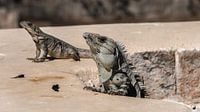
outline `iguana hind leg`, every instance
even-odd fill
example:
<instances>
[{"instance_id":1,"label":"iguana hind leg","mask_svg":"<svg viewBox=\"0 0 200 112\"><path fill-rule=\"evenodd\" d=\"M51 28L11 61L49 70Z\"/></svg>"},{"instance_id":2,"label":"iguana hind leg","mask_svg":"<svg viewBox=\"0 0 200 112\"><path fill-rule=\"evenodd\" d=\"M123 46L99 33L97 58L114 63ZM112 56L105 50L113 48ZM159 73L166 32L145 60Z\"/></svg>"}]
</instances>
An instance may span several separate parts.
<instances>
[{"instance_id":1,"label":"iguana hind leg","mask_svg":"<svg viewBox=\"0 0 200 112\"><path fill-rule=\"evenodd\" d=\"M36 51L36 55L35 59L39 58L41 52L39 48L37 48Z\"/></svg>"},{"instance_id":2,"label":"iguana hind leg","mask_svg":"<svg viewBox=\"0 0 200 112\"><path fill-rule=\"evenodd\" d=\"M75 61L80 61L80 57L78 53L74 53L72 57Z\"/></svg>"}]
</instances>

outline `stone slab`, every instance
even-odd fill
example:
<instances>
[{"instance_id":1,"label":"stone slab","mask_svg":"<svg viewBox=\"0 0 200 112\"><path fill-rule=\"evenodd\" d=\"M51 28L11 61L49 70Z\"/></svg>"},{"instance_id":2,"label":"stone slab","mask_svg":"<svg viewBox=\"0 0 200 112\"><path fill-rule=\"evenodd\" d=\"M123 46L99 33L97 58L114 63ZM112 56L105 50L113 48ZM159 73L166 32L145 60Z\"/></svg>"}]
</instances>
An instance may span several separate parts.
<instances>
[{"instance_id":1,"label":"stone slab","mask_svg":"<svg viewBox=\"0 0 200 112\"><path fill-rule=\"evenodd\" d=\"M193 50L187 51L189 50L186 50L178 52L179 67L177 77L177 94L179 95L189 102L198 103L200 103L200 51L198 50Z\"/></svg>"},{"instance_id":2,"label":"stone slab","mask_svg":"<svg viewBox=\"0 0 200 112\"><path fill-rule=\"evenodd\" d=\"M149 98L160 99L166 98L169 96L175 95L176 85L176 81L175 62L175 51L150 51L148 52L139 52L132 55L131 57L135 73L140 75L144 81L145 87L146 85L146 90Z\"/></svg>"},{"instance_id":3,"label":"stone slab","mask_svg":"<svg viewBox=\"0 0 200 112\"><path fill-rule=\"evenodd\" d=\"M81 90L83 86L75 74L84 70L90 70L96 72L97 70L96 66L93 60L83 59L79 62L75 62L71 59L67 60L55 60L43 63L33 63L25 58L35 57L35 47L28 33L22 29L9 29L5 30L0 30L0 83L1 81L0 90L0 110L7 112L42 112L46 111L51 112L62 112L67 111L82 112L86 111L88 112L92 111L103 112L110 111L108 112L126 111L131 112L136 111L144 112L148 111L153 112L190 112L186 106L175 103L148 99L138 99L120 96L113 96ZM163 23L129 24L96 25L86 26L58 27L53 27L41 28L46 32L56 36L78 47L88 48L83 38L81 37L82 33L87 31L99 33L103 35L106 35L124 43L127 47L127 49L130 53L154 50L157 50L161 48L169 49L173 48L174 49L182 47L189 49L192 48L199 48L200 46L199 34L200 24L199 22L192 22L190 23ZM61 88L59 93L52 91L51 86L54 84L59 84ZM21 79L12 79L11 77L24 73L27 78Z\"/></svg>"}]
</instances>

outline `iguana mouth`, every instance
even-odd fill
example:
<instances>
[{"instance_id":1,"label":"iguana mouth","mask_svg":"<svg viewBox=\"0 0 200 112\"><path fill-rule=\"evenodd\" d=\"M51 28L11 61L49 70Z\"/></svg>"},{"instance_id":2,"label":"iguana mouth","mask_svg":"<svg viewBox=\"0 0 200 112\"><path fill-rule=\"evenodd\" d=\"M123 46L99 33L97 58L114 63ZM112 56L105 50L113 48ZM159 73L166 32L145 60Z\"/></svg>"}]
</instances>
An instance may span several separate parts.
<instances>
[{"instance_id":1,"label":"iguana mouth","mask_svg":"<svg viewBox=\"0 0 200 112\"><path fill-rule=\"evenodd\" d=\"M38 34L35 30L35 28L34 30L32 25L33 25L31 22L27 21L22 21L21 23L20 21L20 26L29 32L31 36L36 36Z\"/></svg>"},{"instance_id":2,"label":"iguana mouth","mask_svg":"<svg viewBox=\"0 0 200 112\"><path fill-rule=\"evenodd\" d=\"M26 21L22 21L21 23L20 21L20 26L24 28L30 27L31 26L27 24L30 22Z\"/></svg>"},{"instance_id":3,"label":"iguana mouth","mask_svg":"<svg viewBox=\"0 0 200 112\"><path fill-rule=\"evenodd\" d=\"M115 51L112 50L96 42L95 39L92 38L95 38L92 34L88 32L84 32L86 33L83 33L83 36L87 43L91 48L91 49L93 52L94 53L98 54L100 51L97 46L103 47L103 48L107 49L110 53L108 54L112 53L113 55ZM99 36L98 33L97 35Z\"/></svg>"}]
</instances>

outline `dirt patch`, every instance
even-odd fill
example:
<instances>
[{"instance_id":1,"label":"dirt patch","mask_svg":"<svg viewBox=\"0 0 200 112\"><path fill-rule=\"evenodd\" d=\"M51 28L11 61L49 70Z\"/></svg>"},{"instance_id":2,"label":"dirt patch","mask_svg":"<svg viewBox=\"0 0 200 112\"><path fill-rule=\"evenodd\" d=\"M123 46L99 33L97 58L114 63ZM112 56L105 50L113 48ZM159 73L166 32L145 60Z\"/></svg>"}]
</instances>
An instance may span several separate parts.
<instances>
[{"instance_id":1,"label":"dirt patch","mask_svg":"<svg viewBox=\"0 0 200 112\"><path fill-rule=\"evenodd\" d=\"M62 76L41 76L39 77L32 77L28 79L29 81L34 82L40 82L52 80L60 80L66 78Z\"/></svg>"}]
</instances>

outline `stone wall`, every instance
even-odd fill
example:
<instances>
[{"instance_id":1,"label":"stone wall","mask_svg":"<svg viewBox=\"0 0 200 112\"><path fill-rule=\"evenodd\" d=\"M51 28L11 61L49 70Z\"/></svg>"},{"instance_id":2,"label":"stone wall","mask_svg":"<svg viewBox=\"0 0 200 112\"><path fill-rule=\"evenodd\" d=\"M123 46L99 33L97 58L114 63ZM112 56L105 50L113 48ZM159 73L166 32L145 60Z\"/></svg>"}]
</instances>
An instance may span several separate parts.
<instances>
[{"instance_id":1,"label":"stone wall","mask_svg":"<svg viewBox=\"0 0 200 112\"><path fill-rule=\"evenodd\" d=\"M0 7L1 7L7 10L19 11L18 15L14 14L13 15L16 20L14 18L12 22L14 22L17 20L30 20L35 22L41 25L69 25L82 24L111 23L134 22L138 22L161 21L175 21L196 20L200 19L200 0L0 0ZM9 26L13 25L8 21L4 17L0 16L0 22L7 22ZM0 27L7 27L1 24ZM17 23L12 26L15 27ZM7 15L12 14L11 12Z\"/></svg>"},{"instance_id":2,"label":"stone wall","mask_svg":"<svg viewBox=\"0 0 200 112\"><path fill-rule=\"evenodd\" d=\"M133 66L133 71L134 73L139 75L143 81L146 89L146 94L145 98L156 99L169 99L181 102L184 102L188 104L199 104L200 102L200 51L198 50L159 50L161 51L156 51L138 52L131 55L131 59ZM83 83L87 85L92 84L98 85L99 83L98 73L91 70L82 70L76 73L76 74L80 79Z\"/></svg>"},{"instance_id":3,"label":"stone wall","mask_svg":"<svg viewBox=\"0 0 200 112\"><path fill-rule=\"evenodd\" d=\"M134 71L138 73L143 79L146 87L148 96L149 98L158 99L162 99L169 98L175 96L180 99L177 100L179 101L183 101L189 103L200 103L200 51L198 50L180 50L176 51L158 51L144 52L136 53L131 56L134 67Z\"/></svg>"},{"instance_id":4,"label":"stone wall","mask_svg":"<svg viewBox=\"0 0 200 112\"><path fill-rule=\"evenodd\" d=\"M133 65L135 69L133 70L136 72L142 77L146 86L147 92L147 93L150 98L159 99L165 98L172 95L175 95L176 83L175 63L175 51L157 51L153 52L146 52L136 53L130 57L132 57L132 59Z\"/></svg>"}]
</instances>

